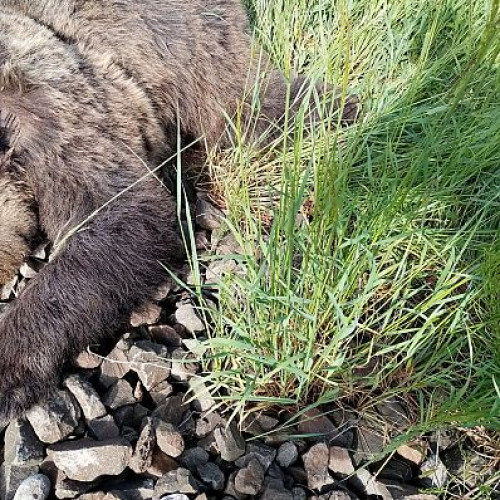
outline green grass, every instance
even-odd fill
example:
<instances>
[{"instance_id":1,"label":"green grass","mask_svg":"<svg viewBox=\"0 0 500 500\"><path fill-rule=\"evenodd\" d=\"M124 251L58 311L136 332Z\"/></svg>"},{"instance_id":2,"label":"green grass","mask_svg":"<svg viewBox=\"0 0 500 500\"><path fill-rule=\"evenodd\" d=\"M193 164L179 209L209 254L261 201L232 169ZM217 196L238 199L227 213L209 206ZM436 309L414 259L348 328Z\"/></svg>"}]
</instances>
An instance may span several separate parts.
<instances>
[{"instance_id":1,"label":"green grass","mask_svg":"<svg viewBox=\"0 0 500 500\"><path fill-rule=\"evenodd\" d=\"M248 0L261 44L284 73L302 72L340 86L343 91L359 94L364 110L357 126L338 131L324 123L306 136L299 118L291 139L264 153L242 144L214 160L212 169L228 209L228 226L245 251L234 257L245 270L244 276L228 275L220 289L220 306L214 315L209 367L214 388L223 389L237 412L260 407L304 406L332 400L368 411L378 402L402 394L412 410L416 430L451 424L500 427L500 29L499 1L431 0L389 2L381 0ZM297 223L297 213L306 213L306 222Z\"/></svg>"}]
</instances>

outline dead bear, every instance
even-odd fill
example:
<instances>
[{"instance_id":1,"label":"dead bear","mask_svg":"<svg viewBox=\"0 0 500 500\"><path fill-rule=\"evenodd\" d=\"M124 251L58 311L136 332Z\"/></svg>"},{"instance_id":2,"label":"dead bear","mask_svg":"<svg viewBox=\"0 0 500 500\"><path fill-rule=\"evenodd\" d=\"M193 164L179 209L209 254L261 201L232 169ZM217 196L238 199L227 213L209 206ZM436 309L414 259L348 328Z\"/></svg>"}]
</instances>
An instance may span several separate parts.
<instances>
[{"instance_id":1,"label":"dead bear","mask_svg":"<svg viewBox=\"0 0 500 500\"><path fill-rule=\"evenodd\" d=\"M233 115L255 77L245 11L238 0L171 1L165 0L0 0L0 281L5 282L21 263L37 233L42 232L52 242L62 239L73 227L81 228L69 237L51 263L33 280L0 318L0 420L18 417L32 405L46 399L57 386L62 365L90 345L99 342L124 326L132 311L148 299L165 279L164 264L174 269L182 262L184 251L178 233L174 198L154 178L145 176L148 167L156 166L176 150L178 129L184 141L200 137L211 148L224 137L225 115ZM286 80L278 71L269 70L261 87L259 133L272 122L279 122L285 111ZM344 107L342 119L349 122L355 115L355 105ZM303 79L292 82L292 102L297 95ZM269 67L266 58L259 65Z\"/></svg>"}]
</instances>

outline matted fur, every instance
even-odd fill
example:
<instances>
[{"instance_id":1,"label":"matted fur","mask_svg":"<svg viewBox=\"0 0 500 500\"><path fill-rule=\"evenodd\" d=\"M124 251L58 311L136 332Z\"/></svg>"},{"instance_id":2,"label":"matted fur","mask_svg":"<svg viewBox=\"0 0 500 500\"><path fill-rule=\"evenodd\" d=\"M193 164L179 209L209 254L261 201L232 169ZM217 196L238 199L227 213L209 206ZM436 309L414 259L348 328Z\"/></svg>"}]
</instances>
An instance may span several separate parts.
<instances>
[{"instance_id":1,"label":"matted fur","mask_svg":"<svg viewBox=\"0 0 500 500\"><path fill-rule=\"evenodd\" d=\"M182 138L186 142L202 136L210 148L224 135L224 113L233 114L255 72L251 67L251 50L245 13L238 0L0 0L0 280L6 280L20 263L38 227L53 242L146 173L146 166L155 166L176 149L178 119ZM148 178L109 204L66 241L62 250L27 287L0 319L0 419L15 417L50 395L57 384L63 364L91 344L115 333L126 321L133 309L151 297L166 275L161 262L175 269L185 254L178 235L174 199L154 178ZM261 95L262 128L271 120L279 120L284 112L286 81L278 71L268 71ZM353 116L345 112L346 121Z\"/></svg>"}]
</instances>

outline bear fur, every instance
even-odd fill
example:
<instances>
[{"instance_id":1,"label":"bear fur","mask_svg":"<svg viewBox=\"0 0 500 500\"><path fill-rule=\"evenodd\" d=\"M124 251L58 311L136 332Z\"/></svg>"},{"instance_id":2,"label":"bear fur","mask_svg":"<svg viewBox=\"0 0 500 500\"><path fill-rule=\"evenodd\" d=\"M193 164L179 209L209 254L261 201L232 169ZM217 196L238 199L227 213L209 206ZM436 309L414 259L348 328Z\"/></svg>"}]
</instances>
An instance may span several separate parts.
<instances>
[{"instance_id":1,"label":"bear fur","mask_svg":"<svg viewBox=\"0 0 500 500\"><path fill-rule=\"evenodd\" d=\"M38 233L53 242L63 241L54 259L27 286L0 318L0 420L14 418L49 396L57 386L63 365L83 350L124 328L132 311L150 298L166 276L164 265L177 270L185 253L178 234L175 198L153 177L144 175L176 151L179 133L184 145L203 137L203 148L225 143L225 115L234 116L246 94L251 96L258 65L268 68L260 90L260 116L255 134L260 134L273 122L279 123L285 111L286 79L278 72L270 69L266 57L252 58L251 40L247 32L247 18L239 0L0 0L0 282L8 281L28 253ZM292 84L291 100L298 96L302 78ZM344 109L344 121L353 119L353 107ZM243 104L243 119L249 104Z\"/></svg>"}]
</instances>

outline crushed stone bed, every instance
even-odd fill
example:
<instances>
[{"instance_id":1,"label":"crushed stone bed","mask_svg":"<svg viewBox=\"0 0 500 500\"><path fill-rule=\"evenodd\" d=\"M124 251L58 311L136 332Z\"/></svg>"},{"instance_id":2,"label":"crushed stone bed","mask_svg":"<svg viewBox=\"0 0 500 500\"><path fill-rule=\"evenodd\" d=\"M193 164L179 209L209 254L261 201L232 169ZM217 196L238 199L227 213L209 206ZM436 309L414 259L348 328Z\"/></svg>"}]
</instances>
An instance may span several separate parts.
<instances>
[{"instance_id":1,"label":"crushed stone bed","mask_svg":"<svg viewBox=\"0 0 500 500\"><path fill-rule=\"evenodd\" d=\"M387 444L387 436L381 434L363 417L354 412L332 407L307 412L295 421L290 412L258 413L239 426L221 409L206 388L199 360L200 344L205 335L204 326L187 294L175 287L165 286L158 294L157 301L146 305L131 318L131 329L112 346L100 346L81 354L52 401L29 412L24 419L11 422L3 431L0 476L0 499L7 500L79 499L84 500L203 500L207 499L242 500L259 497L265 500L434 500L439 496L419 492L419 488L442 488L452 475L465 474L464 463L457 451L457 440L453 434L442 433L401 447L381 460L379 455ZM39 270L47 256L42 248L35 259L24 265L16 281L1 290L0 310ZM216 210L208 210L206 201L198 218L197 240L206 245L219 222ZM404 403L394 399L377 408L381 417L400 427L409 422ZM209 270L213 281L224 268L215 262ZM234 253L234 244L225 237L221 252ZM467 476L471 489L479 479L479 473ZM478 463L475 470L479 471L487 463ZM377 456L377 462L364 466Z\"/></svg>"}]
</instances>

